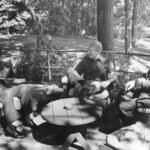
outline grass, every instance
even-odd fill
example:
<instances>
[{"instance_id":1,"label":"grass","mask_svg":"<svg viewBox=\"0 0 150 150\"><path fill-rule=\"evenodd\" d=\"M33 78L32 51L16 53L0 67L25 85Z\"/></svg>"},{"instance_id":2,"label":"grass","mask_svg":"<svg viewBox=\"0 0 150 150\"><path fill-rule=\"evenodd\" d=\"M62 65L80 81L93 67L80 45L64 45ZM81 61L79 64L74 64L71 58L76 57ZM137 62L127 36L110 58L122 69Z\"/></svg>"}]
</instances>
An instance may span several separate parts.
<instances>
[{"instance_id":1,"label":"grass","mask_svg":"<svg viewBox=\"0 0 150 150\"><path fill-rule=\"evenodd\" d=\"M36 49L37 45L37 37L36 35L24 36L19 35L16 35L12 36L0 36L0 48L2 51L2 58L8 57L7 58L11 56L14 51L18 50L23 48L24 50L35 49ZM68 51L77 50L87 50L88 45L91 40L94 40L94 38L75 37L71 36L65 36L61 37L52 37L53 40L56 46L60 48L60 50L70 50ZM149 61L150 61L150 57L138 57L138 59L136 59L133 57L132 56L130 71L132 72L136 70L142 70L147 71L150 66ZM148 37L146 38L144 37L143 39L138 41L138 44L136 48L134 50L133 48L133 53L139 53L150 54L150 47L148 43L149 41L149 35L145 35ZM62 56L66 55L65 56L64 58L68 65L73 65L78 63L80 59L83 55L83 53L79 52L68 52L66 53L62 53ZM114 43L114 51L122 52L126 51L124 49L124 42L120 40L116 40L115 38ZM112 56L116 59L114 60L118 60L120 61L116 61L116 66L119 66L120 68L120 64L123 64L123 66L126 62L125 56L124 55L116 54Z\"/></svg>"}]
</instances>

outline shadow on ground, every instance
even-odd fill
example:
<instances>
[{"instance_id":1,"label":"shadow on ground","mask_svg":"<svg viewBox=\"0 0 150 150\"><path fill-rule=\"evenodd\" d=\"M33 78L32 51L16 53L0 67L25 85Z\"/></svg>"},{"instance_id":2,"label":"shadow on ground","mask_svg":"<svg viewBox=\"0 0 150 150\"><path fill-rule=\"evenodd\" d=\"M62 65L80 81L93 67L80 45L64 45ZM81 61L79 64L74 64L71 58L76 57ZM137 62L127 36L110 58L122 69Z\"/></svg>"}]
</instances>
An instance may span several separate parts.
<instances>
[{"instance_id":1,"label":"shadow on ground","mask_svg":"<svg viewBox=\"0 0 150 150\"><path fill-rule=\"evenodd\" d=\"M67 126L63 127L61 126L57 126L52 124L46 123L44 123L42 124L35 129L34 129L32 134L34 139L39 142L44 144L51 145L62 145L69 134L70 135L72 133L81 132L84 137L86 134L86 130L85 128L80 126L73 127Z\"/></svg>"}]
</instances>

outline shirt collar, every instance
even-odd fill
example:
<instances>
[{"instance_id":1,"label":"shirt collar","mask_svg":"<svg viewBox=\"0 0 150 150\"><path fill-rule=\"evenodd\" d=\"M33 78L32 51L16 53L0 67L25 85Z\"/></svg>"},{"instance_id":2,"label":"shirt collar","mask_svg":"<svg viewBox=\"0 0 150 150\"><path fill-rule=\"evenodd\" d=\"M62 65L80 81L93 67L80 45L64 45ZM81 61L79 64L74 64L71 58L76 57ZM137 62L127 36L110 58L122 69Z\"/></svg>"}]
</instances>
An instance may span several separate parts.
<instances>
[{"instance_id":1,"label":"shirt collar","mask_svg":"<svg viewBox=\"0 0 150 150\"><path fill-rule=\"evenodd\" d=\"M104 58L102 55L98 55L100 56L97 58L97 61L101 61L99 62L103 63L105 59Z\"/></svg>"}]
</instances>

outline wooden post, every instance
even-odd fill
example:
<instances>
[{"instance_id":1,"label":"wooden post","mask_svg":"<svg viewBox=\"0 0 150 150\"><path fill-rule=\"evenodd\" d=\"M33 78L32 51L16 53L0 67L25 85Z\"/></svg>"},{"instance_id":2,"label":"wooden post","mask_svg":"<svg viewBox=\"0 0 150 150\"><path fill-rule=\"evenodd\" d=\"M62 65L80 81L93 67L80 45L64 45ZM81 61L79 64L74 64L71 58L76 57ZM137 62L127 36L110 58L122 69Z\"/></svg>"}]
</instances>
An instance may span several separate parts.
<instances>
[{"instance_id":1,"label":"wooden post","mask_svg":"<svg viewBox=\"0 0 150 150\"><path fill-rule=\"evenodd\" d=\"M50 57L50 52L47 52L48 57L47 61L48 59L48 79L50 82L52 78L51 74L51 70Z\"/></svg>"},{"instance_id":2,"label":"wooden post","mask_svg":"<svg viewBox=\"0 0 150 150\"><path fill-rule=\"evenodd\" d=\"M113 51L114 47L114 43L113 26L113 12L114 0L97 0L97 35L98 41L100 41L101 42L103 47L103 51Z\"/></svg>"}]
</instances>

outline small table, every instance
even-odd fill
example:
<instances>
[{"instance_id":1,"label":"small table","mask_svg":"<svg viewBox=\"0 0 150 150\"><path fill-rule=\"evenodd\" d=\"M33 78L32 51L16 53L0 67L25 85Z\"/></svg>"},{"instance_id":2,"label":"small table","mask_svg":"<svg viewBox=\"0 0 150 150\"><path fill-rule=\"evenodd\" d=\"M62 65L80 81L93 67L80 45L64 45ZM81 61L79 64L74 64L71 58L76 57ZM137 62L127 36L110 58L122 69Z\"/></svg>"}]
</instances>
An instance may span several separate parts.
<instances>
[{"instance_id":1,"label":"small table","mask_svg":"<svg viewBox=\"0 0 150 150\"><path fill-rule=\"evenodd\" d=\"M64 98L66 99L62 99L51 102L46 105L41 114L44 119L48 122L56 125L63 126L81 126L91 123L95 121L102 116L102 108L97 105L94 101L88 100L81 100L77 98ZM79 132L78 133L74 133L69 135L62 147L61 150L67 150L71 144L72 144L75 139L79 141L79 143L83 146L85 150L90 150L90 148L87 142Z\"/></svg>"}]
</instances>

